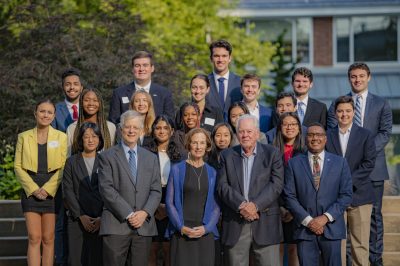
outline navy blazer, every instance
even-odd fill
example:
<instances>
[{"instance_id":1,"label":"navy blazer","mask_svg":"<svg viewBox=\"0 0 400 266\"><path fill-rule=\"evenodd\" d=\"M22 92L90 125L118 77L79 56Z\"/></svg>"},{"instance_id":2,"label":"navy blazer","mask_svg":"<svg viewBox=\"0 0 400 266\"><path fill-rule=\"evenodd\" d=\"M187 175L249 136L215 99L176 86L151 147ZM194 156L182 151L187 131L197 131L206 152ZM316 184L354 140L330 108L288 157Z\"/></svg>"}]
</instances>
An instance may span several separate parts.
<instances>
[{"instance_id":1,"label":"navy blazer","mask_svg":"<svg viewBox=\"0 0 400 266\"><path fill-rule=\"evenodd\" d=\"M260 131L265 133L272 128L272 116L273 112L272 108L267 107L263 105L259 104L259 121Z\"/></svg>"},{"instance_id":2,"label":"navy blazer","mask_svg":"<svg viewBox=\"0 0 400 266\"><path fill-rule=\"evenodd\" d=\"M184 226L183 209L183 190L186 173L186 161L184 160L178 163L173 164L171 168L167 186L166 199L166 207L169 220L169 224L166 233L166 237L169 238L176 232L180 233L181 228ZM215 239L219 239L219 234L216 226L220 216L220 209L216 199L215 191L216 185L216 170L206 163L204 164L207 170L208 180L208 190L203 219L203 223L206 233L213 233Z\"/></svg>"},{"instance_id":3,"label":"navy blazer","mask_svg":"<svg viewBox=\"0 0 400 266\"><path fill-rule=\"evenodd\" d=\"M389 179L389 176L386 162L385 151L384 149L389 141L392 130L392 112L388 102L383 98L369 92L368 93L366 104L363 125L363 127L370 131L375 142L377 155L374 169L370 175L371 181L381 181ZM333 128L337 126L337 121L335 115L334 101L329 108L328 117L328 128ZM347 95L351 96L351 92Z\"/></svg>"},{"instance_id":4,"label":"navy blazer","mask_svg":"<svg viewBox=\"0 0 400 266\"><path fill-rule=\"evenodd\" d=\"M374 168L376 155L375 143L369 131L354 124L353 123L346 150L345 157L349 165L352 176L353 194L353 200L351 205L354 207L373 203L374 199L374 193L372 183L370 178L370 174ZM327 138L326 149L327 151L343 157L343 151L342 153L339 137L339 130L337 126L336 128L327 131Z\"/></svg>"},{"instance_id":5,"label":"navy blazer","mask_svg":"<svg viewBox=\"0 0 400 266\"><path fill-rule=\"evenodd\" d=\"M110 104L110 109L109 116L108 120L117 125L120 121L120 117L123 113L129 109L129 103L133 94L136 90L134 82L130 82L132 83L119 87L113 91L112 98ZM149 92L152 98L153 102L153 106L155 111L155 116L162 115L162 114L167 115L173 120L175 112L172 97L172 93L166 88L158 84L151 82L150 90Z\"/></svg>"},{"instance_id":6,"label":"navy blazer","mask_svg":"<svg viewBox=\"0 0 400 266\"><path fill-rule=\"evenodd\" d=\"M304 119L302 124L307 127L312 123L318 122L326 128L327 126L327 108L325 104L313 98L309 97L308 99L307 108L305 114Z\"/></svg>"},{"instance_id":7,"label":"navy blazer","mask_svg":"<svg viewBox=\"0 0 400 266\"><path fill-rule=\"evenodd\" d=\"M258 208L259 219L251 222L254 241L259 245L269 245L281 243L282 238L282 227L280 214L279 199L283 186L284 175L282 157L278 149L270 145L261 144L257 142L257 153L254 160L249 188L249 201L254 202ZM221 154L221 167L218 171L219 181L217 190L222 203L222 243L228 246L234 246L238 241L241 233L242 227L247 222L241 216L238 210L241 203L246 201L243 192L244 185L243 176L243 165L241 153L241 147L240 145L224 150Z\"/></svg>"},{"instance_id":8,"label":"navy blazer","mask_svg":"<svg viewBox=\"0 0 400 266\"><path fill-rule=\"evenodd\" d=\"M74 121L68 109L67 105L64 100L63 102L58 102L56 105L56 112L55 119L51 122L52 127L65 133L69 125L73 123Z\"/></svg>"},{"instance_id":9,"label":"navy blazer","mask_svg":"<svg viewBox=\"0 0 400 266\"><path fill-rule=\"evenodd\" d=\"M352 202L352 186L350 169L344 158L325 151L325 156L319 189L315 188L310 164L308 158L307 153L301 154L289 160L288 165L285 169L285 183L283 196L287 207L294 217L296 223L296 227L294 233L294 239L301 240L312 240L315 234L301 223L307 216L316 217L322 215L326 212L330 214L334 220L333 222L328 222L324 228L323 235L330 240L346 239L346 229L343 214L346 209Z\"/></svg>"},{"instance_id":10,"label":"navy blazer","mask_svg":"<svg viewBox=\"0 0 400 266\"><path fill-rule=\"evenodd\" d=\"M221 105L220 99L218 91L218 87L215 81L214 73L209 73L208 77L210 84L210 91L206 97L206 98L210 105L219 107L224 112L224 116L226 119L228 112L229 108L232 103L242 100L242 94L240 90L241 88L240 81L240 77L231 71L230 71L229 75L227 92L224 106Z\"/></svg>"}]
</instances>

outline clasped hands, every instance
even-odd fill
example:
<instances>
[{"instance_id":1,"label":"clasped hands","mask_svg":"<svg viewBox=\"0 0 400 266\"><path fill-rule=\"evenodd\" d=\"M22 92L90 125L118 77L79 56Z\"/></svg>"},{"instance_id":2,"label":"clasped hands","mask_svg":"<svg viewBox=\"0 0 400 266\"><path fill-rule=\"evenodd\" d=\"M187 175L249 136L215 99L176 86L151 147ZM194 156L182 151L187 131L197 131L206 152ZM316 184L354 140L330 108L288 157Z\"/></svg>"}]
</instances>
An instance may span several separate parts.
<instances>
[{"instance_id":1,"label":"clasped hands","mask_svg":"<svg viewBox=\"0 0 400 266\"><path fill-rule=\"evenodd\" d=\"M141 227L148 216L148 214L146 211L140 210L135 212L129 216L128 216L127 220L130 225L136 229Z\"/></svg>"},{"instance_id":2,"label":"clasped hands","mask_svg":"<svg viewBox=\"0 0 400 266\"><path fill-rule=\"evenodd\" d=\"M99 230L101 221L100 218L101 217L94 218L87 215L83 215L79 217L80 220L82 225L87 232L92 233L93 233Z\"/></svg>"},{"instance_id":3,"label":"clasped hands","mask_svg":"<svg viewBox=\"0 0 400 266\"><path fill-rule=\"evenodd\" d=\"M40 188L36 190L31 194L35 197L40 200L45 200L48 196L49 195L47 191L45 189L41 188Z\"/></svg>"},{"instance_id":4,"label":"clasped hands","mask_svg":"<svg viewBox=\"0 0 400 266\"><path fill-rule=\"evenodd\" d=\"M324 227L329 220L328 220L327 216L323 215L321 215L319 216L314 218L309 222L307 226L314 234L318 235L322 235L324 231Z\"/></svg>"},{"instance_id":5,"label":"clasped hands","mask_svg":"<svg viewBox=\"0 0 400 266\"><path fill-rule=\"evenodd\" d=\"M247 221L251 222L255 220L258 220L259 218L258 210L256 206L253 202L242 202L239 207L239 212L242 217Z\"/></svg>"},{"instance_id":6,"label":"clasped hands","mask_svg":"<svg viewBox=\"0 0 400 266\"><path fill-rule=\"evenodd\" d=\"M188 236L190 238L198 238L202 237L205 233L205 229L204 226L199 226L191 228L186 226L183 226L181 229L181 234L184 235Z\"/></svg>"}]
</instances>

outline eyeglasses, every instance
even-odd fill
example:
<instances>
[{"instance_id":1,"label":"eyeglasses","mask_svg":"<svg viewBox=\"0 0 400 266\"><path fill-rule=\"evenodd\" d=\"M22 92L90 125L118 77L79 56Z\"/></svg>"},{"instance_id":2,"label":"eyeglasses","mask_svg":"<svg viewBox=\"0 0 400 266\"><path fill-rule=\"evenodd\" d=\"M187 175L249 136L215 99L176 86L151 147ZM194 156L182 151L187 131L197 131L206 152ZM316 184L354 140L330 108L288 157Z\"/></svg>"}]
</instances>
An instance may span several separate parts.
<instances>
[{"instance_id":1,"label":"eyeglasses","mask_svg":"<svg viewBox=\"0 0 400 266\"><path fill-rule=\"evenodd\" d=\"M284 123L283 122L282 127L287 128L291 128L298 127L298 123L286 123L288 124Z\"/></svg>"},{"instance_id":2,"label":"eyeglasses","mask_svg":"<svg viewBox=\"0 0 400 266\"><path fill-rule=\"evenodd\" d=\"M322 138L327 135L324 133L307 133L307 137L310 138L315 138L313 137L318 138Z\"/></svg>"}]
</instances>

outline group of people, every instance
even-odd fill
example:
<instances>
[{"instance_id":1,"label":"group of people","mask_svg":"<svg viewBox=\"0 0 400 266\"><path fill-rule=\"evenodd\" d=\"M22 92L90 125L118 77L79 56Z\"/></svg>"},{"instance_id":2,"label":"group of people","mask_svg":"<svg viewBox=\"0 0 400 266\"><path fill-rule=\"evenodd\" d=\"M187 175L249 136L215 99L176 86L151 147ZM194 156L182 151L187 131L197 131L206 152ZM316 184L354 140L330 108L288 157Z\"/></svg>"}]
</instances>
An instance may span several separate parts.
<instances>
[{"instance_id":1,"label":"group of people","mask_svg":"<svg viewBox=\"0 0 400 266\"><path fill-rule=\"evenodd\" d=\"M258 101L262 79L253 73L240 77L229 70L233 47L223 39L210 44L210 58L214 70L210 75L197 74L190 81L191 101L185 103L175 112L172 94L168 89L153 82L154 62L151 54L144 51L136 52L132 59L133 82L114 90L107 120L101 95L95 88L83 88L80 71L73 69L66 70L61 77L65 100L55 105L49 100L40 101L35 108L36 127L18 135L15 160L15 173L23 188L21 202L26 221L29 242L27 255L28 265L53 265L54 261L59 265L157 265L162 259L163 265L236 265L240 266L257 265L382 265L383 240L382 201L384 180L388 179L384 149L389 140L392 126L392 112L386 100L367 91L371 73L366 63L354 63L347 69L351 92L337 98L327 110L326 105L308 96L313 84L313 73L305 67L296 68L292 76L293 92L282 92L277 96L274 108L264 106Z\"/></svg>"}]
</instances>

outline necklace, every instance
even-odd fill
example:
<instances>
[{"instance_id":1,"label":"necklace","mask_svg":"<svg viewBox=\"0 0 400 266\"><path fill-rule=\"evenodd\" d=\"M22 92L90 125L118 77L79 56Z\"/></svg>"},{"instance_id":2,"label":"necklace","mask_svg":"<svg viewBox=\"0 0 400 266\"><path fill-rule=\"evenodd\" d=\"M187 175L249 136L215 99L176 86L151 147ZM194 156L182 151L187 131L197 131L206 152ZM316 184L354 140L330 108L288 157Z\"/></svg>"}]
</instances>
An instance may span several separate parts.
<instances>
[{"instance_id":1,"label":"necklace","mask_svg":"<svg viewBox=\"0 0 400 266\"><path fill-rule=\"evenodd\" d=\"M204 167L204 163L201 167L200 174L197 173L195 167L191 164L190 163L192 170L193 168L193 171L195 174L197 178L198 185L198 189L200 192L200 178L201 178Z\"/></svg>"}]
</instances>

